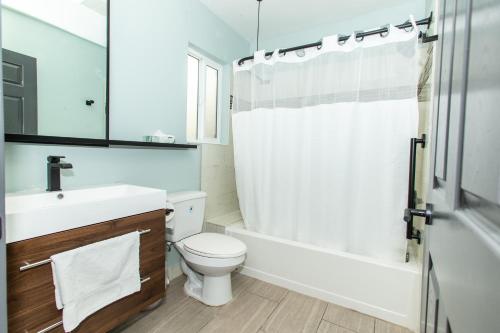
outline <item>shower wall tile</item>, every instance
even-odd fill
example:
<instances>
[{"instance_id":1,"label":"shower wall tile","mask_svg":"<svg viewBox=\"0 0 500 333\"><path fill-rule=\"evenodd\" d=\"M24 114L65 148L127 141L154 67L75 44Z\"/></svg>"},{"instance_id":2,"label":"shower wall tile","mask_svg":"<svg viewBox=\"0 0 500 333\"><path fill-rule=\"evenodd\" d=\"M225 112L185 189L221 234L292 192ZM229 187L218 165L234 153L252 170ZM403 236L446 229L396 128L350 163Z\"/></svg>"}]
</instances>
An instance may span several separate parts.
<instances>
[{"instance_id":1,"label":"shower wall tile","mask_svg":"<svg viewBox=\"0 0 500 333\"><path fill-rule=\"evenodd\" d=\"M209 219L215 217L224 215L239 210L239 204L237 196L236 188L234 164L234 157L231 132L230 134L229 144L225 145L217 144L202 144L202 151L201 176L201 190L207 192L207 198L205 214L205 219Z\"/></svg>"},{"instance_id":2,"label":"shower wall tile","mask_svg":"<svg viewBox=\"0 0 500 333\"><path fill-rule=\"evenodd\" d=\"M419 82L419 101L418 105L419 115L419 126L418 130L419 136L426 133L427 140L425 149L417 148L416 183L415 188L417 192L417 197L420 203L418 207L423 208L424 204L427 200L427 193L429 181L429 170L431 146L432 144L430 141L432 137L432 121L433 103L432 96L434 80L433 65L433 48L432 45L421 49L420 60L421 76ZM410 242L409 250L412 257L416 257L417 263L421 265L423 254L423 247L416 244L416 242ZM425 228L425 224L422 218L415 218L415 227L421 230Z\"/></svg>"}]
</instances>

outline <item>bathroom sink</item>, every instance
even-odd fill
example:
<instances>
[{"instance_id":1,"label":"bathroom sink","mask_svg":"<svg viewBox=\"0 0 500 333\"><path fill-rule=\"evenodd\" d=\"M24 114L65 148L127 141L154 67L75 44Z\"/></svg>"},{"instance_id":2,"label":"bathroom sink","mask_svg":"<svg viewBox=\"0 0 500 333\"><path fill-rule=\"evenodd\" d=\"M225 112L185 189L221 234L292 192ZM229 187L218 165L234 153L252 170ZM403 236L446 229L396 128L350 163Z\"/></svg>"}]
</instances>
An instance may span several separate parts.
<instances>
[{"instance_id":1,"label":"bathroom sink","mask_svg":"<svg viewBox=\"0 0 500 333\"><path fill-rule=\"evenodd\" d=\"M5 199L6 203L6 242L9 243L93 224L165 208L166 202L166 191L157 189L130 185L112 185L99 187L54 192L22 193L7 194Z\"/></svg>"}]
</instances>

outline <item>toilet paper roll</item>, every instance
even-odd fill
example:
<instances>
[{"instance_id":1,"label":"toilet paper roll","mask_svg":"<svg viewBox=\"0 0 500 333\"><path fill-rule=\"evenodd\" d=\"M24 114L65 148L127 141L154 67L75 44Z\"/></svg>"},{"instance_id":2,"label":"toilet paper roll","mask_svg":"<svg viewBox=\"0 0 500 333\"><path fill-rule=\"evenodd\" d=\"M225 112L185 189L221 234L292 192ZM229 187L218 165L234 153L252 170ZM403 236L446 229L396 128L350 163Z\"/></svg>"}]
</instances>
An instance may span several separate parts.
<instances>
[{"instance_id":1,"label":"toilet paper roll","mask_svg":"<svg viewBox=\"0 0 500 333\"><path fill-rule=\"evenodd\" d=\"M175 214L175 209L173 203L172 203L169 201L167 201L166 204L166 208L172 210L169 214L165 216L165 222L167 223L172 220Z\"/></svg>"}]
</instances>

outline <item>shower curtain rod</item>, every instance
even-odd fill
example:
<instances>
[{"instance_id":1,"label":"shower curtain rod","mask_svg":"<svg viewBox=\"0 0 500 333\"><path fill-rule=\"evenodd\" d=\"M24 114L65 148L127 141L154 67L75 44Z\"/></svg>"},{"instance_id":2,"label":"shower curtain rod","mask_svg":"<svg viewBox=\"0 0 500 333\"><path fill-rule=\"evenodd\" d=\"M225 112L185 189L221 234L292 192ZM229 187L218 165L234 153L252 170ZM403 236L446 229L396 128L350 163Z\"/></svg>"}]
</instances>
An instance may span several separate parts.
<instances>
[{"instance_id":1,"label":"shower curtain rod","mask_svg":"<svg viewBox=\"0 0 500 333\"><path fill-rule=\"evenodd\" d=\"M322 40L317 42L279 50L279 54L287 54L285 53L303 49L322 46ZM355 33L355 38L363 38L367 36L378 34L383 34L389 32L387 27L377 29L363 32ZM428 29L432 21L433 14L431 11L429 17L416 21L416 25L427 25ZM419 38L422 38L422 43L431 42L437 40L437 35L432 36L428 36L424 33L420 32ZM395 26L400 29L412 28L413 24L409 21L407 21L401 24ZM238 65L242 65L246 61L254 59L254 55L242 58L238 61ZM347 35L338 37L338 41L341 42L345 41L349 39L350 35ZM265 55L267 57L272 55L274 51L266 52Z\"/></svg>"}]
</instances>

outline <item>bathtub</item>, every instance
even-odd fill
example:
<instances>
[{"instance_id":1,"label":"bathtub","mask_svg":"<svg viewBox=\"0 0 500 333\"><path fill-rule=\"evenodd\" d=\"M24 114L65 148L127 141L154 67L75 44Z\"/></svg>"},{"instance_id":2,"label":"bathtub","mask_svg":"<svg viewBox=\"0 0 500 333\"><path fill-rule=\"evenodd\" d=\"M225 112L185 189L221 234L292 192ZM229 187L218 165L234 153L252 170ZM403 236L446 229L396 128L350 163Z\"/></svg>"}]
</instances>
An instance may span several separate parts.
<instances>
[{"instance_id":1,"label":"bathtub","mask_svg":"<svg viewBox=\"0 0 500 333\"><path fill-rule=\"evenodd\" d=\"M227 227L225 233L244 242L248 246L247 258L240 273L301 293L352 309L408 328L413 331L417 332L420 308L420 298L421 272L416 262L404 263L385 263L369 258L269 236L246 230L241 222Z\"/></svg>"}]
</instances>

